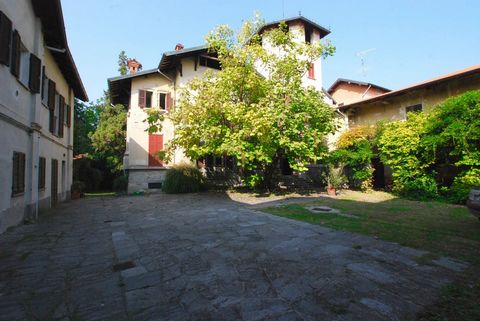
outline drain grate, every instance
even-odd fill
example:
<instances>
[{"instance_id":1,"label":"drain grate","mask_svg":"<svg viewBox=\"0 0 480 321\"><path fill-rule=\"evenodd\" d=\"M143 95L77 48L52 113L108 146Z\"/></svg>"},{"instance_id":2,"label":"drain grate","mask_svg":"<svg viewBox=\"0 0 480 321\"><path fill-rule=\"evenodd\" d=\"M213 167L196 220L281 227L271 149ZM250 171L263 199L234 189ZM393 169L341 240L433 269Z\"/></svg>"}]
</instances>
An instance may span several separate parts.
<instances>
[{"instance_id":1,"label":"drain grate","mask_svg":"<svg viewBox=\"0 0 480 321\"><path fill-rule=\"evenodd\" d=\"M114 265L113 267L113 271L116 272L126 270L132 268L136 266L134 262L132 261L126 261Z\"/></svg>"},{"instance_id":2,"label":"drain grate","mask_svg":"<svg viewBox=\"0 0 480 321\"><path fill-rule=\"evenodd\" d=\"M321 212L330 212L334 209L327 207L314 207L312 208L311 209L311 210Z\"/></svg>"}]
</instances>

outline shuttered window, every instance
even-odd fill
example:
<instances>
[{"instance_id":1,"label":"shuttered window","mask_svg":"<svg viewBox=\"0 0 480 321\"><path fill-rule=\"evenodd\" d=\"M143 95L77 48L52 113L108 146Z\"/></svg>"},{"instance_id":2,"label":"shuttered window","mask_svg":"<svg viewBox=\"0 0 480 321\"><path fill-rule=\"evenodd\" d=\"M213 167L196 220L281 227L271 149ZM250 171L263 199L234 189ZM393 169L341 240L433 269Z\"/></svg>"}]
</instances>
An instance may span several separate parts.
<instances>
[{"instance_id":1,"label":"shuttered window","mask_svg":"<svg viewBox=\"0 0 480 321\"><path fill-rule=\"evenodd\" d=\"M0 63L9 66L10 64L10 53L11 45L12 27L12 23L10 19L0 10Z\"/></svg>"},{"instance_id":2,"label":"shuttered window","mask_svg":"<svg viewBox=\"0 0 480 321\"><path fill-rule=\"evenodd\" d=\"M58 112L58 135L59 137L63 137L64 131L64 118L65 104L65 100L63 96L59 95Z\"/></svg>"},{"instance_id":3,"label":"shuttered window","mask_svg":"<svg viewBox=\"0 0 480 321\"><path fill-rule=\"evenodd\" d=\"M48 98L47 103L49 110L49 130L52 134L55 133L55 102L56 86L55 82L49 79L48 82Z\"/></svg>"},{"instance_id":4,"label":"shuttered window","mask_svg":"<svg viewBox=\"0 0 480 321\"><path fill-rule=\"evenodd\" d=\"M71 109L70 105L66 105L66 124L69 129L71 126Z\"/></svg>"},{"instance_id":5,"label":"shuttered window","mask_svg":"<svg viewBox=\"0 0 480 321\"><path fill-rule=\"evenodd\" d=\"M163 164L161 160L160 160L157 153L163 150L163 135L159 134L149 134L149 139L148 166L163 166Z\"/></svg>"},{"instance_id":6,"label":"shuttered window","mask_svg":"<svg viewBox=\"0 0 480 321\"><path fill-rule=\"evenodd\" d=\"M12 178L12 196L14 196L23 193L25 189L25 154L20 152L14 152L13 155Z\"/></svg>"},{"instance_id":7,"label":"shuttered window","mask_svg":"<svg viewBox=\"0 0 480 321\"><path fill-rule=\"evenodd\" d=\"M313 79L315 79L315 76L314 65L315 64L311 63L308 70L308 78Z\"/></svg>"},{"instance_id":8,"label":"shuttered window","mask_svg":"<svg viewBox=\"0 0 480 321\"><path fill-rule=\"evenodd\" d=\"M41 67L41 61L38 57L33 54L30 54L29 82L29 86L30 90L34 93L40 93Z\"/></svg>"},{"instance_id":9,"label":"shuttered window","mask_svg":"<svg viewBox=\"0 0 480 321\"><path fill-rule=\"evenodd\" d=\"M166 109L168 113L171 109L173 104L173 101L170 93L169 92L166 96Z\"/></svg>"},{"instance_id":10,"label":"shuttered window","mask_svg":"<svg viewBox=\"0 0 480 321\"><path fill-rule=\"evenodd\" d=\"M38 182L38 188L40 189L44 189L46 184L46 158L42 157L40 157L39 160L39 168L38 175L39 173Z\"/></svg>"},{"instance_id":11,"label":"shuttered window","mask_svg":"<svg viewBox=\"0 0 480 321\"><path fill-rule=\"evenodd\" d=\"M20 55L21 41L20 36L17 30L14 30L12 37L11 58L10 70L13 75L18 78L19 77L20 65Z\"/></svg>"},{"instance_id":12,"label":"shuttered window","mask_svg":"<svg viewBox=\"0 0 480 321\"><path fill-rule=\"evenodd\" d=\"M146 105L146 91L144 90L139 90L139 99L138 104L140 108L144 108Z\"/></svg>"}]
</instances>

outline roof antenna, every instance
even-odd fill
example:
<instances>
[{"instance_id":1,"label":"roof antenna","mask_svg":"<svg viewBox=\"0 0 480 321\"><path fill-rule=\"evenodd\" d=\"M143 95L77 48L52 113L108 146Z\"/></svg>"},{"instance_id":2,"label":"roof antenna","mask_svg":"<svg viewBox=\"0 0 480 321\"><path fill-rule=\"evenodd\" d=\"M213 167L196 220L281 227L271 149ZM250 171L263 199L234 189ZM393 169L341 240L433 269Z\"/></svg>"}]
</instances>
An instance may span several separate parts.
<instances>
[{"instance_id":1,"label":"roof antenna","mask_svg":"<svg viewBox=\"0 0 480 321\"><path fill-rule=\"evenodd\" d=\"M282 0L282 11L283 19L285 19L285 0Z\"/></svg>"},{"instance_id":2,"label":"roof antenna","mask_svg":"<svg viewBox=\"0 0 480 321\"><path fill-rule=\"evenodd\" d=\"M371 49L364 50L356 53L356 57L360 57L361 63L361 72L365 78L366 76L367 69L366 64L366 56L367 54L376 50L376 48L369 48Z\"/></svg>"},{"instance_id":3,"label":"roof antenna","mask_svg":"<svg viewBox=\"0 0 480 321\"><path fill-rule=\"evenodd\" d=\"M300 10L299 12L299 16L302 16L302 14Z\"/></svg>"}]
</instances>

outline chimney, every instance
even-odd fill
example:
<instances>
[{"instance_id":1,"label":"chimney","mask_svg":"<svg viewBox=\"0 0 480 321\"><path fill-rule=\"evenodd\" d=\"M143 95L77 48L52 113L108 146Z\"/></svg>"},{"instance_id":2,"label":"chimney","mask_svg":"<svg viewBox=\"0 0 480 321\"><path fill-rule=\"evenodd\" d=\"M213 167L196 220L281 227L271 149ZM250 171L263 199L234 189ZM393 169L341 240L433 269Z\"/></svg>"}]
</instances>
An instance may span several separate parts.
<instances>
[{"instance_id":1,"label":"chimney","mask_svg":"<svg viewBox=\"0 0 480 321\"><path fill-rule=\"evenodd\" d=\"M135 59L128 59L127 62L127 64L130 74L135 74L142 69L142 64Z\"/></svg>"},{"instance_id":2,"label":"chimney","mask_svg":"<svg viewBox=\"0 0 480 321\"><path fill-rule=\"evenodd\" d=\"M180 43L177 43L175 47L175 51L178 51L184 49L184 45Z\"/></svg>"}]
</instances>

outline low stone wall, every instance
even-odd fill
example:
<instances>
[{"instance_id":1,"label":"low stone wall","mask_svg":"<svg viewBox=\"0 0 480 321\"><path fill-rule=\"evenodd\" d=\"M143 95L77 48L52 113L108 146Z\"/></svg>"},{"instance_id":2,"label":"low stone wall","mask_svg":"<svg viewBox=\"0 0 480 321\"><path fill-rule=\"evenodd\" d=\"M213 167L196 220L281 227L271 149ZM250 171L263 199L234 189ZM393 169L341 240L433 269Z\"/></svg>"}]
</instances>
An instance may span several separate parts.
<instances>
[{"instance_id":1,"label":"low stone wall","mask_svg":"<svg viewBox=\"0 0 480 321\"><path fill-rule=\"evenodd\" d=\"M166 173L166 169L157 169L153 170L129 170L128 179L128 194L135 192L142 191L147 191L151 192L160 191L160 188L149 188L149 183L160 183L164 181Z\"/></svg>"}]
</instances>

